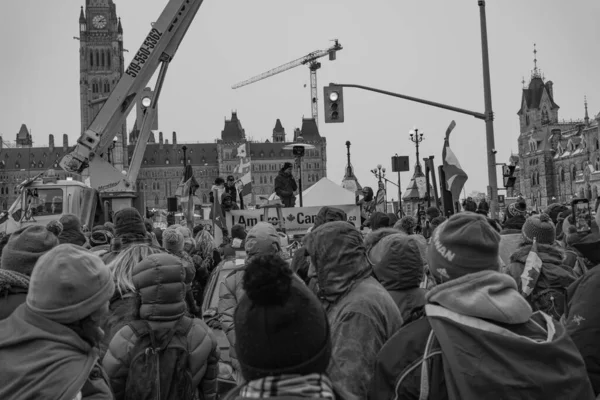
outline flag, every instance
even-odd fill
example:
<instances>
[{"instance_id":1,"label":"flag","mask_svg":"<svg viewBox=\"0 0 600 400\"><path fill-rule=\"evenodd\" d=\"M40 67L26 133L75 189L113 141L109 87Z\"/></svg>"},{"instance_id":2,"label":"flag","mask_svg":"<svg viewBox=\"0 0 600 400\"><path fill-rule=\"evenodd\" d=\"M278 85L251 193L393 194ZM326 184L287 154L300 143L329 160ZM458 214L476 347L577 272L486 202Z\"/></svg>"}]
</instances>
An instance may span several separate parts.
<instances>
[{"instance_id":1,"label":"flag","mask_svg":"<svg viewBox=\"0 0 600 400\"><path fill-rule=\"evenodd\" d=\"M246 144L241 144L237 150L237 156L240 160L239 165L235 166L233 173L237 176L238 179L236 183L236 187L241 196L242 197L251 194L252 190L251 171L251 159L247 155Z\"/></svg>"},{"instance_id":2,"label":"flag","mask_svg":"<svg viewBox=\"0 0 600 400\"><path fill-rule=\"evenodd\" d=\"M467 174L465 173L455 155L451 149L449 143L449 135L456 125L455 121L452 121L447 130L442 154L443 164L443 169L446 179L446 190L451 191L453 199L458 199L461 191L468 178Z\"/></svg>"},{"instance_id":3,"label":"flag","mask_svg":"<svg viewBox=\"0 0 600 400\"><path fill-rule=\"evenodd\" d=\"M535 287L539 278L542 265L542 261L537 252L537 243L535 237L532 246L526 260L524 269L521 275L521 291L524 297L526 297L530 295Z\"/></svg>"},{"instance_id":4,"label":"flag","mask_svg":"<svg viewBox=\"0 0 600 400\"><path fill-rule=\"evenodd\" d=\"M226 222L223 216L222 210L221 206L220 201L214 201L212 208L212 216L214 237L216 244L219 245L223 242L223 238L227 232ZM213 186L213 194L215 199L220 199L219 189Z\"/></svg>"},{"instance_id":5,"label":"flag","mask_svg":"<svg viewBox=\"0 0 600 400\"><path fill-rule=\"evenodd\" d=\"M384 189L379 189L376 196L376 202L375 209L376 211L385 213L386 211L386 193Z\"/></svg>"}]
</instances>

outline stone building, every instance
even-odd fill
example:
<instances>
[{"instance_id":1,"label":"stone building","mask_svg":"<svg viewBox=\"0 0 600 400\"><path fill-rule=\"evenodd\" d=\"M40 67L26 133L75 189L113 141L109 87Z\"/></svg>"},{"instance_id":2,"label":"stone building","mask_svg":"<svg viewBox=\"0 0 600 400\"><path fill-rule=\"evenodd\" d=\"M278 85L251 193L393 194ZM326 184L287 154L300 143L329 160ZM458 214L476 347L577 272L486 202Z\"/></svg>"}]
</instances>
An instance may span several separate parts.
<instances>
[{"instance_id":1,"label":"stone building","mask_svg":"<svg viewBox=\"0 0 600 400\"><path fill-rule=\"evenodd\" d=\"M542 209L553 202L570 202L573 198L582 197L594 200L598 197L600 185L600 138L599 133L600 113L593 119L589 119L587 101L584 101L584 118L579 120L559 121L558 113L559 107L555 101L553 81L544 81L543 76L535 63L528 86L523 88L521 104L518 114L520 122L520 134L518 140L518 154L511 156L510 162L517 166L515 174L517 178L514 188L508 190L508 197L514 197L520 194L526 198L529 206L534 209Z\"/></svg>"},{"instance_id":2,"label":"stone building","mask_svg":"<svg viewBox=\"0 0 600 400\"><path fill-rule=\"evenodd\" d=\"M314 144L315 149L307 151L302 163L302 182L304 190L326 175L326 139L320 135L315 119L302 119L301 129L296 129L289 141L281 121L277 119L270 141L260 142L248 139L236 112L232 112L231 118L226 121L220 137L210 143L187 143L186 157L200 185L197 194L203 203L208 203L210 189L216 177L232 175L235 166L239 164L236 151L242 143L248 143L252 169L253 191L245 200L245 204L265 203L262 197L268 197L273 191L274 180L285 161L294 161L291 151L282 150L284 146L293 142L301 135L306 143ZM123 41L123 27L113 0L86 0L86 7L81 9L79 18L80 44L80 94L81 134L88 128L124 72ZM34 147L30 130L23 123L13 142L0 139L0 208L5 211L17 197L17 186L25 180L49 169L54 169L59 179L71 178L83 181L81 176L74 176L63 171L58 165L62 157L72 150L67 134L63 134L62 145L55 146L54 135L49 134L49 145L44 147ZM173 197L182 178L184 161L183 144L178 143L176 131L172 133L171 142L160 131L157 138L151 133L145 152L137 182L137 190L143 194L148 208L167 208L167 197ZM128 142L125 122L115 135L116 140L104 156L119 170L126 169L132 157L139 133L140 108L136 107L138 120L130 133ZM141 93L152 95L151 89L146 89ZM154 120L152 128L157 128L158 123Z\"/></svg>"}]
</instances>

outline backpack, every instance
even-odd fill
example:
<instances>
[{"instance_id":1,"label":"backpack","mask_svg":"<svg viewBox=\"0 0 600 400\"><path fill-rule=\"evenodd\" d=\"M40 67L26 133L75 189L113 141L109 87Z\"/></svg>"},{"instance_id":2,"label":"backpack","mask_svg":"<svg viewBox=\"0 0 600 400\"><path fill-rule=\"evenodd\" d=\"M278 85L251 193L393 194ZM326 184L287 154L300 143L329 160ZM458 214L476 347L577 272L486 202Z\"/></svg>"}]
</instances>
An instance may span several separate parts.
<instances>
[{"instance_id":1,"label":"backpack","mask_svg":"<svg viewBox=\"0 0 600 400\"><path fill-rule=\"evenodd\" d=\"M146 321L138 320L129 323L128 326L132 329L138 340L131 352L131 361L126 382L125 400L189 400L196 399L196 390L193 386L191 373L188 367L189 353L187 349L187 337L193 325L193 320L183 315L172 329L154 331ZM162 334L157 337L157 332Z\"/></svg>"},{"instance_id":2,"label":"backpack","mask_svg":"<svg viewBox=\"0 0 600 400\"><path fill-rule=\"evenodd\" d=\"M542 311L552 317L556 320L559 321L566 310L567 296L567 292L566 288L554 287L546 288L544 289L536 287L530 295L526 297L534 312L537 311Z\"/></svg>"}]
</instances>

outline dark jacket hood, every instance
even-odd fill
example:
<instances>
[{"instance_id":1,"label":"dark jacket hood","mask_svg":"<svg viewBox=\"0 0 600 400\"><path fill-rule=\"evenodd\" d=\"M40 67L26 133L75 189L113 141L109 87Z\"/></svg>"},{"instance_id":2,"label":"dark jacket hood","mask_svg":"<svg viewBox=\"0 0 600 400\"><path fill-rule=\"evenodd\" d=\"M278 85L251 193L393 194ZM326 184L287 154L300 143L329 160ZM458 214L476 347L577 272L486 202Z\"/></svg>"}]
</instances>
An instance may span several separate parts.
<instances>
[{"instance_id":1,"label":"dark jacket hood","mask_svg":"<svg viewBox=\"0 0 600 400\"><path fill-rule=\"evenodd\" d=\"M537 253L544 264L562 265L565 255L564 250L557 245L549 245L537 243ZM510 257L510 262L516 262L525 263L532 247L532 244L528 244L519 247Z\"/></svg>"},{"instance_id":2,"label":"dark jacket hood","mask_svg":"<svg viewBox=\"0 0 600 400\"><path fill-rule=\"evenodd\" d=\"M319 211L315 219L313 229L318 227L324 224L329 222L340 221L347 221L347 214L342 210L334 207L324 206Z\"/></svg>"},{"instance_id":3,"label":"dark jacket hood","mask_svg":"<svg viewBox=\"0 0 600 400\"><path fill-rule=\"evenodd\" d=\"M381 240L385 237L391 235L397 234L401 233L396 229L392 228L383 228L369 233L368 233L364 240L365 248L366 246L367 253Z\"/></svg>"},{"instance_id":4,"label":"dark jacket hood","mask_svg":"<svg viewBox=\"0 0 600 400\"><path fill-rule=\"evenodd\" d=\"M370 219L369 220L369 226L373 231L377 230L381 228L385 228L390 227L390 219L388 215L382 212L377 211L372 214Z\"/></svg>"},{"instance_id":5,"label":"dark jacket hood","mask_svg":"<svg viewBox=\"0 0 600 400\"><path fill-rule=\"evenodd\" d=\"M381 253L380 260L374 265L373 270L376 277L386 290L391 291L405 290L419 287L423 276L424 266L419 244L413 235L407 235L397 234L388 236L383 239L372 249L371 253Z\"/></svg>"},{"instance_id":6,"label":"dark jacket hood","mask_svg":"<svg viewBox=\"0 0 600 400\"><path fill-rule=\"evenodd\" d=\"M371 268L367 260L362 236L358 230L346 222L332 222L322 225L314 230L306 238L305 246L316 270L319 287L319 297L323 300L333 303L352 288L354 284L367 278L371 273Z\"/></svg>"},{"instance_id":7,"label":"dark jacket hood","mask_svg":"<svg viewBox=\"0 0 600 400\"><path fill-rule=\"evenodd\" d=\"M525 216L521 215L517 215L510 218L504 223L503 227L503 231L506 230L516 230L521 231L522 227L526 220Z\"/></svg>"}]
</instances>

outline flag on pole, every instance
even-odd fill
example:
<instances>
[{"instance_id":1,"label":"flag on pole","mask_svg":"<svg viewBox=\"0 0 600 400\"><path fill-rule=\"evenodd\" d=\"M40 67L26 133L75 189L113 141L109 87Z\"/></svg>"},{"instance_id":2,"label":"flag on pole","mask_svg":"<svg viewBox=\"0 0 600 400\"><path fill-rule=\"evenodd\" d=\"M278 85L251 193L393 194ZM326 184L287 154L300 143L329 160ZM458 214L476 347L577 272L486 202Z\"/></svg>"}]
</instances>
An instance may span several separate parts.
<instances>
[{"instance_id":1,"label":"flag on pole","mask_svg":"<svg viewBox=\"0 0 600 400\"><path fill-rule=\"evenodd\" d=\"M452 121L447 130L442 154L443 162L443 169L446 180L446 189L450 191L454 200L458 199L465 183L467 182L468 176L464 171L461 166L455 155L451 149L449 143L449 138L450 134L456 125L455 121Z\"/></svg>"},{"instance_id":2,"label":"flag on pole","mask_svg":"<svg viewBox=\"0 0 600 400\"><path fill-rule=\"evenodd\" d=\"M380 189L377 191L375 209L376 211L385 213L386 211L386 193L384 189Z\"/></svg>"},{"instance_id":3,"label":"flag on pole","mask_svg":"<svg viewBox=\"0 0 600 400\"><path fill-rule=\"evenodd\" d=\"M251 159L247 155L246 143L239 145L237 152L237 156L240 160L240 164L235 167L233 172L237 178L236 187L241 196L242 197L251 194L252 190L251 171Z\"/></svg>"},{"instance_id":4,"label":"flag on pole","mask_svg":"<svg viewBox=\"0 0 600 400\"><path fill-rule=\"evenodd\" d=\"M226 222L223 216L221 205L220 201L214 201L212 208L212 216L214 237L216 244L219 245L223 242L223 237L227 235L227 231ZM213 194L215 199L219 199L220 197L218 188L213 187Z\"/></svg>"}]
</instances>

